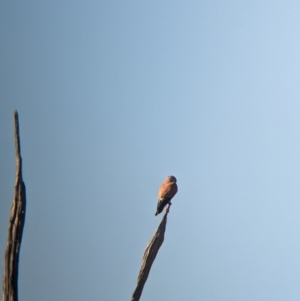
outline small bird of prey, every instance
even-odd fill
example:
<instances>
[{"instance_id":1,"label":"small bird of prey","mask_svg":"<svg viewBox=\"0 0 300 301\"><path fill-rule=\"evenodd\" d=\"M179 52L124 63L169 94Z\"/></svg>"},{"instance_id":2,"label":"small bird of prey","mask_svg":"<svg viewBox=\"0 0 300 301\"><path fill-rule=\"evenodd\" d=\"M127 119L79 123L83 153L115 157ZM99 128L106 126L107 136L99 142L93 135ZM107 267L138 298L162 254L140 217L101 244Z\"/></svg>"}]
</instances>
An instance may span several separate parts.
<instances>
[{"instance_id":1,"label":"small bird of prey","mask_svg":"<svg viewBox=\"0 0 300 301\"><path fill-rule=\"evenodd\" d=\"M174 197L178 190L177 184L176 183L177 181L175 177L171 175L170 177L169 175L161 185L158 192L158 199L157 210L155 214L155 216L156 216L161 213L166 205L170 203L171 199Z\"/></svg>"}]
</instances>

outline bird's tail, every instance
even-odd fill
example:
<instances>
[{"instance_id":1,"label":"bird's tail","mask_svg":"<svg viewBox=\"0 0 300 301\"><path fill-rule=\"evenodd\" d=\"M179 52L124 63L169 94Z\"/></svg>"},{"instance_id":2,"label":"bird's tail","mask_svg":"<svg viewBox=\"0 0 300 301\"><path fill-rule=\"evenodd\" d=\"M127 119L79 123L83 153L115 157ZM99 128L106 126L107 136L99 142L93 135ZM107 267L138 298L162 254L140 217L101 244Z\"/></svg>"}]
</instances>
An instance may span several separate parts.
<instances>
[{"instance_id":1,"label":"bird's tail","mask_svg":"<svg viewBox=\"0 0 300 301\"><path fill-rule=\"evenodd\" d=\"M156 216L162 212L164 208L171 200L171 198L165 198L161 200L158 200L157 209L156 214L155 212L155 216Z\"/></svg>"}]
</instances>

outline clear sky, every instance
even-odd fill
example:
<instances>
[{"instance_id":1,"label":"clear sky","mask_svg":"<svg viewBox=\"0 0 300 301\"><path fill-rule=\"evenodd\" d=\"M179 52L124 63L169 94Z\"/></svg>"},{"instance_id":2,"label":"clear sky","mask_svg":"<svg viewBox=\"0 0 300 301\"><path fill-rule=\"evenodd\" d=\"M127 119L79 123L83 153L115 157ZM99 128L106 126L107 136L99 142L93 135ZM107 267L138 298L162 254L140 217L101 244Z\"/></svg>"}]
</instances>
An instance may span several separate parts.
<instances>
[{"instance_id":1,"label":"clear sky","mask_svg":"<svg viewBox=\"0 0 300 301\"><path fill-rule=\"evenodd\" d=\"M184 300L227 301L300 301L300 72L300 1L93 1L62 0L42 1L4 1L0 2L0 252L4 254L15 175L13 128L13 109L19 109L22 154L28 204L20 260L19 292L21 301L86 300L129 300L134 289L144 249L162 217L154 217L158 187L168 174L177 176L179 189L170 212L164 243L153 266L142 296L142 301L180 301ZM1 255L0 270L3 274L3 255Z\"/></svg>"}]
</instances>

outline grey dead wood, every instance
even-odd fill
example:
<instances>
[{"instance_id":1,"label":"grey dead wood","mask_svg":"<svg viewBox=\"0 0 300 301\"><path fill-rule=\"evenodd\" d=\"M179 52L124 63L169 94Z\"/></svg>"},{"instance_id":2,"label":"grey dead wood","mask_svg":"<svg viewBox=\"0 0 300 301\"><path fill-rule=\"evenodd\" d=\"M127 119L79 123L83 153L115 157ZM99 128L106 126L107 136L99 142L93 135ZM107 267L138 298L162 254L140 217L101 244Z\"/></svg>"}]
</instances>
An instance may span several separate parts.
<instances>
[{"instance_id":1,"label":"grey dead wood","mask_svg":"<svg viewBox=\"0 0 300 301\"><path fill-rule=\"evenodd\" d=\"M14 114L15 141L16 161L16 174L14 192L14 196L12 204L10 218L8 228L8 233L7 244L5 254L3 283L2 297L2 301L18 301L18 270L20 249L25 219L26 197L25 185L22 176L22 162L20 146L19 123L17 110Z\"/></svg>"},{"instance_id":2,"label":"grey dead wood","mask_svg":"<svg viewBox=\"0 0 300 301\"><path fill-rule=\"evenodd\" d=\"M164 240L164 236L166 228L167 221L167 217L170 208L170 204L169 204L160 224L152 237L149 242L146 248L144 253L140 270L137 280L137 284L136 288L132 294L131 301L139 301L145 284L147 280L151 267L162 244Z\"/></svg>"}]
</instances>

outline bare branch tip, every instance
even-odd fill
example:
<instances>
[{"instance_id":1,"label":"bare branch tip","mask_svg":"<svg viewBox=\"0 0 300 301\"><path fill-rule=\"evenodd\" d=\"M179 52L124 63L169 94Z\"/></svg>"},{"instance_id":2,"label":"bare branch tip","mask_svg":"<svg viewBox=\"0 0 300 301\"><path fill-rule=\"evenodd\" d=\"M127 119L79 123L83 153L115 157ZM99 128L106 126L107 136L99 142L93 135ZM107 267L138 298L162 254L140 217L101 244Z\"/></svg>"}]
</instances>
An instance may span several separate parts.
<instances>
[{"instance_id":1,"label":"bare branch tip","mask_svg":"<svg viewBox=\"0 0 300 301\"><path fill-rule=\"evenodd\" d=\"M14 112L14 116L15 122L18 122L18 112L15 108Z\"/></svg>"}]
</instances>

